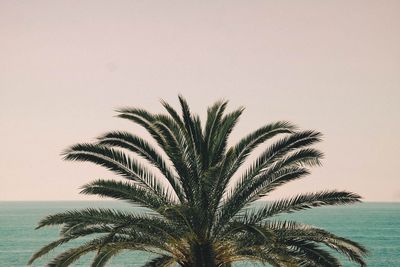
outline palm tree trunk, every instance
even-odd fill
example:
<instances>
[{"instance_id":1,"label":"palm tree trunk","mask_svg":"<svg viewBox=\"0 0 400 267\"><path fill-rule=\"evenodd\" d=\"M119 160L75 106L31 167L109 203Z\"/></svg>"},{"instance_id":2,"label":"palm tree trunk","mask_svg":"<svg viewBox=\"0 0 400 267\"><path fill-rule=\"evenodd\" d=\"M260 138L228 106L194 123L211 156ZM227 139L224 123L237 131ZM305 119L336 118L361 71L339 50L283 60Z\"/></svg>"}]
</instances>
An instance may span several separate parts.
<instances>
[{"instance_id":1,"label":"palm tree trunk","mask_svg":"<svg viewBox=\"0 0 400 267\"><path fill-rule=\"evenodd\" d=\"M215 260L215 254L212 245L209 243L201 244L197 243L192 245L193 261L193 267L215 267L217 266Z\"/></svg>"}]
</instances>

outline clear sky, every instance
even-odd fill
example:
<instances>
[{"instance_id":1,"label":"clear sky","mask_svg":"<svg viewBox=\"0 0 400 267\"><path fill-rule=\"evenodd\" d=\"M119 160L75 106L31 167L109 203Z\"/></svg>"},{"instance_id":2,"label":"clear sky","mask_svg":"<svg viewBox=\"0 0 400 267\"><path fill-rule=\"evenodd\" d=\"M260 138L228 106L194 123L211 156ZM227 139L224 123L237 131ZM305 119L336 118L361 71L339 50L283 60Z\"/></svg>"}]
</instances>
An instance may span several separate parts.
<instances>
[{"instance_id":1,"label":"clear sky","mask_svg":"<svg viewBox=\"0 0 400 267\"><path fill-rule=\"evenodd\" d=\"M155 112L161 111L159 99L165 99L177 107L177 93L183 93L195 111L204 115L208 105L221 98L230 99L230 107L246 106L246 110L232 137L232 142L259 126L275 120L290 120L303 129L315 129L324 133L324 141L318 147L326 153L323 167L316 168L308 178L291 184L274 193L273 197L322 189L345 189L357 192L368 201L400 201L400 57L400 1L339 0L267 1L162 1L143 0L131 1L21 1L1 0L0 6L0 200L68 200L91 199L78 194L80 185L97 178L115 177L95 164L63 162L59 153L73 143L92 141L97 136L109 130L128 130L143 135L143 130L126 121L114 117L114 109L123 106L142 107Z\"/></svg>"}]
</instances>

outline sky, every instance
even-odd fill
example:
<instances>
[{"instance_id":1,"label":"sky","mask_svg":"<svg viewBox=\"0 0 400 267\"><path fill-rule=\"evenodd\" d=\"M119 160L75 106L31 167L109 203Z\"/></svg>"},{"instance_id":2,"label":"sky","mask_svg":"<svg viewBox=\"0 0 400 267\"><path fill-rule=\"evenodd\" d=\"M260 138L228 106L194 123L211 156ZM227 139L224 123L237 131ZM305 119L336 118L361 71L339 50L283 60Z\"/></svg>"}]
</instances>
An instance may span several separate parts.
<instances>
[{"instance_id":1,"label":"sky","mask_svg":"<svg viewBox=\"0 0 400 267\"><path fill-rule=\"evenodd\" d=\"M220 99L229 99L229 110L243 105L246 109L230 140L230 144L260 126L277 120L289 120L303 129L314 129L324 133L323 142L317 146L325 153L322 167L314 168L308 177L284 186L269 197L276 198L304 192L333 189L354 191L362 195L365 201L400 201L400 179L398 169L400 165L400 1L343 0L251 1L185 1L140 0L132 1L21 1L1 0L0 8L0 201L29 200L91 200L95 198L78 194L82 185L97 178L116 178L109 172L89 163L65 162L59 154L74 143L94 141L97 136L112 130L125 130L148 137L140 127L115 117L115 109L128 106L144 108L152 112L161 112L160 98L178 108L177 94L185 95L193 111L204 117L208 106Z\"/></svg>"}]
</instances>

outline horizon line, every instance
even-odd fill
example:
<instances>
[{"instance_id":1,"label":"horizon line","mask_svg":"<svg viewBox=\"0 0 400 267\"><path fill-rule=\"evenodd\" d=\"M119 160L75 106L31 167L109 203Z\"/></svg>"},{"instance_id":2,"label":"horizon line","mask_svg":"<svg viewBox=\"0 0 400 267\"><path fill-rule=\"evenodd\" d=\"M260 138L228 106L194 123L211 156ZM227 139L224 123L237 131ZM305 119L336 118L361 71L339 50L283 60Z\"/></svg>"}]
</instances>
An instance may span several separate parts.
<instances>
[{"instance_id":1,"label":"horizon line","mask_svg":"<svg viewBox=\"0 0 400 267\"><path fill-rule=\"evenodd\" d=\"M118 202L126 204L130 204L127 202L126 202L118 200L104 200L98 199L96 200L0 200L0 204L2 202ZM350 204L345 206L348 206L363 203L399 203L400 205L400 200L396 201L384 200L382 201L376 200L374 201L363 201L356 203ZM258 200L261 201L269 201L267 200ZM344 205L333 205L336 206L342 206Z\"/></svg>"}]
</instances>

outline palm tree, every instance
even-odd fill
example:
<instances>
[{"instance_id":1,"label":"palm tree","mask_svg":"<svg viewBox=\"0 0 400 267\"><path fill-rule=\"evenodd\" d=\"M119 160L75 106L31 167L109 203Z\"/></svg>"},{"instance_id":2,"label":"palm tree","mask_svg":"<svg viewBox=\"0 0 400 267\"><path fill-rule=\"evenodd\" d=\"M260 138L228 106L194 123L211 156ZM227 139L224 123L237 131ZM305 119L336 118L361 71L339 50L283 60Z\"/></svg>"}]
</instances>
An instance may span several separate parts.
<instances>
[{"instance_id":1,"label":"palm tree","mask_svg":"<svg viewBox=\"0 0 400 267\"><path fill-rule=\"evenodd\" d=\"M368 253L362 245L319 228L291 221L276 219L276 215L322 206L356 203L360 201L360 196L351 192L337 191L327 191L303 194L275 201L255 202L265 197L277 187L305 176L309 173L308 167L319 165L323 154L312 146L321 140L321 133L314 131L301 131L288 122L282 121L268 124L247 135L236 144L228 148L228 138L243 111L243 107L226 114L227 101L220 101L208 108L206 122L203 128L198 115L192 115L185 99L179 95L182 116L167 102L161 101L168 114L152 114L142 109L126 108L118 110L118 116L138 124L146 129L154 140L153 144L136 135L119 131L107 133L99 137L96 143L85 143L72 146L64 154L66 160L91 162L104 167L124 178L118 181L100 179L84 185L81 193L122 200L133 204L132 211L119 211L111 209L88 209L68 211L48 216L40 221L37 228L54 225L61 225L61 238L45 246L33 255L28 264L57 247L75 239L90 236L90 241L66 250L51 260L48 266L68 266L85 254L95 252L92 266L104 266L108 260L124 250L154 252L154 258L142 266L229 266L236 261L249 261L278 266L342 266L333 252L343 253L349 260L366 267L364 256ZM243 165L251 152L269 140L269 144L251 164ZM146 208L146 212L137 212L137 206Z\"/></svg>"}]
</instances>

